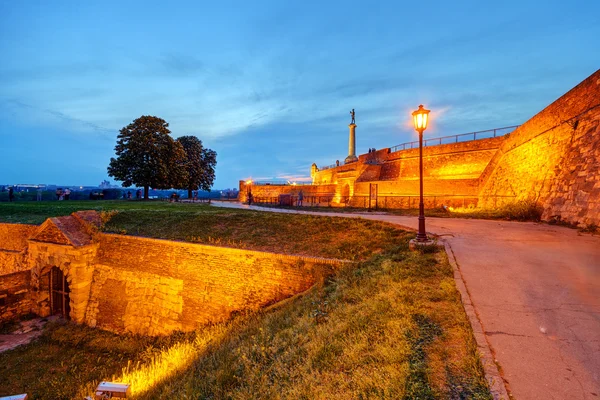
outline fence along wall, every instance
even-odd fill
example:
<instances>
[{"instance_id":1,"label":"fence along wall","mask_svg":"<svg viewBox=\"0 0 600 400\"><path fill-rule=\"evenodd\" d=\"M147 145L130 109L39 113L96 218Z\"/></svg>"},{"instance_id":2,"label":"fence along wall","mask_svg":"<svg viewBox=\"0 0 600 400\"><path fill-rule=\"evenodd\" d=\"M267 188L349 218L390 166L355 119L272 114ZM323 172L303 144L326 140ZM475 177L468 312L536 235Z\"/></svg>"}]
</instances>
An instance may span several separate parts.
<instances>
[{"instance_id":1,"label":"fence along wall","mask_svg":"<svg viewBox=\"0 0 600 400\"><path fill-rule=\"evenodd\" d=\"M502 198L533 199L544 205L543 218L547 220L554 218L573 223L600 225L600 69L593 74L514 131L502 145L482 175L481 180L480 205L487 207L496 207Z\"/></svg>"},{"instance_id":2,"label":"fence along wall","mask_svg":"<svg viewBox=\"0 0 600 400\"><path fill-rule=\"evenodd\" d=\"M259 199L277 199L280 194L289 194L297 196L300 191L302 191L305 198L311 196L329 196L335 194L336 192L337 185L280 185L248 184L244 181L239 181L239 202L247 202L248 200L247 195L249 187L256 202L261 200Z\"/></svg>"},{"instance_id":3,"label":"fence along wall","mask_svg":"<svg viewBox=\"0 0 600 400\"><path fill-rule=\"evenodd\" d=\"M95 263L89 304L85 319L87 324L118 332L129 332L154 335L170 333L175 330L190 331L203 324L225 320L237 311L258 309L291 296L307 289L343 262L335 260L294 256L152 239L103 234L98 236L99 246Z\"/></svg>"}]
</instances>

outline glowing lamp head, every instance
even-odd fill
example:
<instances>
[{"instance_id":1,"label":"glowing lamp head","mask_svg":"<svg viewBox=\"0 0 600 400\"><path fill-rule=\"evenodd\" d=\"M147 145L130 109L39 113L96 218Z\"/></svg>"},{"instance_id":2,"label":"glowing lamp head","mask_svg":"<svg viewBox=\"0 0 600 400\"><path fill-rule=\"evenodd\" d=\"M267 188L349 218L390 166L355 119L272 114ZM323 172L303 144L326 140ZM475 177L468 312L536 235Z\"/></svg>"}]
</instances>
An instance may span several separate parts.
<instances>
[{"instance_id":1,"label":"glowing lamp head","mask_svg":"<svg viewBox=\"0 0 600 400\"><path fill-rule=\"evenodd\" d=\"M246 183L247 185L251 185L252 184L252 180L247 180Z\"/></svg>"},{"instance_id":2,"label":"glowing lamp head","mask_svg":"<svg viewBox=\"0 0 600 400\"><path fill-rule=\"evenodd\" d=\"M428 120L428 115L430 111L431 110L424 109L423 105L420 105L418 109L412 113L415 129L420 132L422 132L427 128Z\"/></svg>"}]
</instances>

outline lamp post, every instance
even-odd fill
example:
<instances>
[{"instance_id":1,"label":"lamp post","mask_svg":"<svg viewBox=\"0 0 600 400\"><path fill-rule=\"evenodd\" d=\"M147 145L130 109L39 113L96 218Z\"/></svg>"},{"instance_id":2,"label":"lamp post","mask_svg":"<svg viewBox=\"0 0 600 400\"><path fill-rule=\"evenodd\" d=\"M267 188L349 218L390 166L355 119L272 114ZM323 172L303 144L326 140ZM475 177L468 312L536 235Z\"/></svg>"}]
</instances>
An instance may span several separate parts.
<instances>
[{"instance_id":1,"label":"lamp post","mask_svg":"<svg viewBox=\"0 0 600 400\"><path fill-rule=\"evenodd\" d=\"M412 113L415 128L419 134L419 163L420 185L420 196L418 224L418 231L416 239L417 242L427 242L428 240L426 233L425 226L424 206L423 195L423 132L427 127L429 110L425 109L421 104L418 109Z\"/></svg>"},{"instance_id":2,"label":"lamp post","mask_svg":"<svg viewBox=\"0 0 600 400\"><path fill-rule=\"evenodd\" d=\"M252 193L251 188L252 184L252 180L251 179L246 181L247 191L247 195L248 205L251 205L252 201Z\"/></svg>"}]
</instances>

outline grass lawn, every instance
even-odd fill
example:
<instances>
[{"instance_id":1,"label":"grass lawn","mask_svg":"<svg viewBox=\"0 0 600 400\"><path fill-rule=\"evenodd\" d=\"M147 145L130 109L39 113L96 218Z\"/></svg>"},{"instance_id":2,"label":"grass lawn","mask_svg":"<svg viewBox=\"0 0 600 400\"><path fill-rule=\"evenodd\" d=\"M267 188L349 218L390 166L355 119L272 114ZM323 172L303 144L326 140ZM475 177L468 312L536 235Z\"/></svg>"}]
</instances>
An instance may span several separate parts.
<instances>
[{"instance_id":1,"label":"grass lawn","mask_svg":"<svg viewBox=\"0 0 600 400\"><path fill-rule=\"evenodd\" d=\"M80 399L89 394L100 380L119 380L131 383L134 398L143 399L369 399L490 398L471 331L452 277L452 270L443 251L432 249L426 254L408 251L408 241L413 235L387 224L362 220L252 212L202 206L161 203L103 202L96 202L100 208L120 210L106 225L106 230L151 236L359 260L304 294L266 310L237 316L226 323L210 325L191 333L159 338L119 335L68 323L49 324L39 340L25 346L0 354L0 395L28 392L35 399ZM42 210L22 207L18 218L43 220ZM75 210L95 208L88 203L61 205L63 215ZM0 208L0 218L13 217L2 204Z\"/></svg>"},{"instance_id":2,"label":"grass lawn","mask_svg":"<svg viewBox=\"0 0 600 400\"><path fill-rule=\"evenodd\" d=\"M80 210L95 210L99 211L118 210L172 210L185 205L181 203L171 203L164 201L134 201L112 200L85 200L81 201L49 201L35 202L31 201L27 202L0 202L0 222L11 223L40 224L50 217L64 216ZM196 204L193 206L200 206L200 204Z\"/></svg>"}]
</instances>

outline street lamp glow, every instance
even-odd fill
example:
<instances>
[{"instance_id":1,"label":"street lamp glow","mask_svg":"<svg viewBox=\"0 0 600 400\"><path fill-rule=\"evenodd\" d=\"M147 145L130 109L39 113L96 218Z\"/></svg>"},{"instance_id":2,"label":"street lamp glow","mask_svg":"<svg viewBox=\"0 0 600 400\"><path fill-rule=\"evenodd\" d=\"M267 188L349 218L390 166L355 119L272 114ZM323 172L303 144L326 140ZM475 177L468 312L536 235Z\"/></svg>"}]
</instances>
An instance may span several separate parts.
<instances>
[{"instance_id":1,"label":"street lamp glow","mask_svg":"<svg viewBox=\"0 0 600 400\"><path fill-rule=\"evenodd\" d=\"M415 129L420 133L422 133L427 127L429 110L425 109L423 105L419 105L419 106L418 110L417 110L412 113Z\"/></svg>"},{"instance_id":2,"label":"street lamp glow","mask_svg":"<svg viewBox=\"0 0 600 400\"><path fill-rule=\"evenodd\" d=\"M425 109L421 104L418 109L412 113L415 128L419 134L419 176L420 196L419 207L418 228L418 232L416 238L416 243L425 244L430 242L427 236L425 226L425 224L423 190L423 132L427 127L429 110Z\"/></svg>"},{"instance_id":3,"label":"street lamp glow","mask_svg":"<svg viewBox=\"0 0 600 400\"><path fill-rule=\"evenodd\" d=\"M248 185L252 184L252 180L247 180L246 183Z\"/></svg>"}]
</instances>

